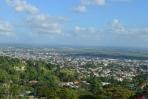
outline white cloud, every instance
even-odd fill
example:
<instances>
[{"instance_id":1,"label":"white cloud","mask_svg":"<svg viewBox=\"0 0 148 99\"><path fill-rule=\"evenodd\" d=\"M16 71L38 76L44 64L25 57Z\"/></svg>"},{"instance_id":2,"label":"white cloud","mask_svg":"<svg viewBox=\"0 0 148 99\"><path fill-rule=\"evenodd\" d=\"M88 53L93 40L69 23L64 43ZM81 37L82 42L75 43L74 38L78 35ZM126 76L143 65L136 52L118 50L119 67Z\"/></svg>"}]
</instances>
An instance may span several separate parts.
<instances>
[{"instance_id":1,"label":"white cloud","mask_svg":"<svg viewBox=\"0 0 148 99\"><path fill-rule=\"evenodd\" d=\"M27 16L25 22L26 20L25 24L26 23L25 25L30 29L30 32L32 36L36 36L36 34L49 34L53 33L53 34L57 33L61 33L62 28L63 30L62 22L69 21L67 18L61 17L55 17L45 14L40 14L39 9L38 9L34 6L29 4L24 0L6 0L6 3L11 6L14 10L14 11L18 12L27 13L31 14L31 16ZM24 22L23 23L24 25Z\"/></svg>"},{"instance_id":2,"label":"white cloud","mask_svg":"<svg viewBox=\"0 0 148 99\"><path fill-rule=\"evenodd\" d=\"M59 33L61 33L61 31L63 27L61 23L62 22L68 21L68 19L61 17L53 17L49 15L41 14L43 15L39 14L41 15L28 16L27 19L27 24L31 30L32 33L43 34Z\"/></svg>"},{"instance_id":3,"label":"white cloud","mask_svg":"<svg viewBox=\"0 0 148 99\"><path fill-rule=\"evenodd\" d=\"M81 0L81 4L86 5L105 5L105 0Z\"/></svg>"},{"instance_id":4,"label":"white cloud","mask_svg":"<svg viewBox=\"0 0 148 99\"><path fill-rule=\"evenodd\" d=\"M110 27L111 26L116 26L114 25L118 24L118 20L116 19L114 19L113 22L109 22Z\"/></svg>"},{"instance_id":5,"label":"white cloud","mask_svg":"<svg viewBox=\"0 0 148 99\"><path fill-rule=\"evenodd\" d=\"M83 13L88 11L85 6L79 6L76 8L72 8L71 11L74 12Z\"/></svg>"},{"instance_id":6,"label":"white cloud","mask_svg":"<svg viewBox=\"0 0 148 99\"><path fill-rule=\"evenodd\" d=\"M95 29L90 27L91 28L82 28L77 26L73 29L75 33L79 35L84 34L88 34L88 33L92 34L96 32Z\"/></svg>"},{"instance_id":7,"label":"white cloud","mask_svg":"<svg viewBox=\"0 0 148 99\"><path fill-rule=\"evenodd\" d=\"M111 1L115 1L124 2L129 2L133 0L109 0Z\"/></svg>"},{"instance_id":8,"label":"white cloud","mask_svg":"<svg viewBox=\"0 0 148 99\"><path fill-rule=\"evenodd\" d=\"M121 37L127 36L131 38L135 37L134 38L146 39L144 40L148 39L148 28L143 28L139 29L133 28L128 28L126 27L116 19L115 19L111 22L109 22L110 28L103 30L103 33L112 33L117 35Z\"/></svg>"},{"instance_id":9,"label":"white cloud","mask_svg":"<svg viewBox=\"0 0 148 99\"><path fill-rule=\"evenodd\" d=\"M39 9L38 9L34 6L30 4L26 4L28 3L24 0L15 0L11 1L9 0L5 0L7 4L13 8L15 10L13 11L24 13L34 14L38 14L39 13Z\"/></svg>"},{"instance_id":10,"label":"white cloud","mask_svg":"<svg viewBox=\"0 0 148 99\"><path fill-rule=\"evenodd\" d=\"M3 22L0 21L0 34L2 35L13 36L14 35L13 31L14 29L12 25L8 22L7 21Z\"/></svg>"},{"instance_id":11,"label":"white cloud","mask_svg":"<svg viewBox=\"0 0 148 99\"><path fill-rule=\"evenodd\" d=\"M130 40L128 39L132 40L135 39L148 40L148 28L138 28L140 29L134 28L129 28L125 26L121 23L117 20L119 19L115 19L111 22L109 22L109 26L111 27L107 28L98 30L94 30L96 29L91 27L89 28L85 28L79 27L77 26L70 31L68 37L69 35L69 38L77 39L79 41L87 41L91 40L89 41L104 39L102 38L107 39L107 37L110 41L110 37L111 35L111 39L113 37L117 37L117 38L113 38L113 39L117 39L118 38L119 39Z\"/></svg>"},{"instance_id":12,"label":"white cloud","mask_svg":"<svg viewBox=\"0 0 148 99\"><path fill-rule=\"evenodd\" d=\"M88 28L84 28L76 26L76 27L71 30L69 34L73 37L77 38L78 39L86 39L84 40L88 39L91 40L89 39L94 40L98 40L99 39L101 35L101 31L97 31L93 28L92 27Z\"/></svg>"},{"instance_id":13,"label":"white cloud","mask_svg":"<svg viewBox=\"0 0 148 99\"><path fill-rule=\"evenodd\" d=\"M129 29L126 29L123 24L119 23L120 22L116 19L115 19L111 22L109 22L110 27L107 31L112 33L120 34L124 34L128 35L132 33L132 32L128 32L133 30ZM132 31L134 32L136 31ZM105 32L106 32L106 31L105 31Z\"/></svg>"}]
</instances>

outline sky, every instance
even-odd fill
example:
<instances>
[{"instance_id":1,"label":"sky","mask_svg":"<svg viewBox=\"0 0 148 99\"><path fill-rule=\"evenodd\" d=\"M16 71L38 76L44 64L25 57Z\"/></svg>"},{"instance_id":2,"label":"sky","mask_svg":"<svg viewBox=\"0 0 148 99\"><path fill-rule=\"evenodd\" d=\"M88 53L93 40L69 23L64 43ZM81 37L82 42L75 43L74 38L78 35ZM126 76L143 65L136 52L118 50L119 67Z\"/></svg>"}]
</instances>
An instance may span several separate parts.
<instances>
[{"instance_id":1,"label":"sky","mask_svg":"<svg viewBox=\"0 0 148 99\"><path fill-rule=\"evenodd\" d=\"M132 47L148 47L148 10L147 3L148 5L148 0L1 0L0 3L0 43L29 44L55 45L78 45L101 46L111 46Z\"/></svg>"}]
</instances>

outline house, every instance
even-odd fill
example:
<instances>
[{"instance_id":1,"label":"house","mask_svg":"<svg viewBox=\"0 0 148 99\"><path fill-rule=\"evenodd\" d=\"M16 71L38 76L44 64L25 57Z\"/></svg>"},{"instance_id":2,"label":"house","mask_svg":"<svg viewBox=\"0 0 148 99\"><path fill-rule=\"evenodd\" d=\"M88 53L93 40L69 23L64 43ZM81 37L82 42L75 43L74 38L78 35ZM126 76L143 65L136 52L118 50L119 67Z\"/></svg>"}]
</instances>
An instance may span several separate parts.
<instances>
[{"instance_id":1,"label":"house","mask_svg":"<svg viewBox=\"0 0 148 99\"><path fill-rule=\"evenodd\" d=\"M111 83L107 82L102 82L102 86L109 85Z\"/></svg>"},{"instance_id":2,"label":"house","mask_svg":"<svg viewBox=\"0 0 148 99\"><path fill-rule=\"evenodd\" d=\"M32 80L28 82L32 83L37 83L39 81L35 80Z\"/></svg>"},{"instance_id":3,"label":"house","mask_svg":"<svg viewBox=\"0 0 148 99\"><path fill-rule=\"evenodd\" d=\"M9 88L10 86L10 84L6 83L4 83L3 86L5 88Z\"/></svg>"},{"instance_id":4,"label":"house","mask_svg":"<svg viewBox=\"0 0 148 99\"><path fill-rule=\"evenodd\" d=\"M22 71L26 70L26 68L27 67L23 66L21 68Z\"/></svg>"},{"instance_id":5,"label":"house","mask_svg":"<svg viewBox=\"0 0 148 99\"><path fill-rule=\"evenodd\" d=\"M18 71L22 71L21 70L23 71L27 69L26 68L25 66L17 67L19 66L14 66L14 69Z\"/></svg>"},{"instance_id":6,"label":"house","mask_svg":"<svg viewBox=\"0 0 148 99\"><path fill-rule=\"evenodd\" d=\"M146 97L144 96L140 96L142 97L138 97L138 99L146 99Z\"/></svg>"},{"instance_id":7,"label":"house","mask_svg":"<svg viewBox=\"0 0 148 99\"><path fill-rule=\"evenodd\" d=\"M78 84L79 82L79 81L75 79L74 82L74 84Z\"/></svg>"},{"instance_id":8,"label":"house","mask_svg":"<svg viewBox=\"0 0 148 99\"><path fill-rule=\"evenodd\" d=\"M82 81L83 85L84 84L88 85L91 84L85 81Z\"/></svg>"},{"instance_id":9,"label":"house","mask_svg":"<svg viewBox=\"0 0 148 99\"><path fill-rule=\"evenodd\" d=\"M73 82L62 82L58 85L65 86L69 86L73 85Z\"/></svg>"}]
</instances>

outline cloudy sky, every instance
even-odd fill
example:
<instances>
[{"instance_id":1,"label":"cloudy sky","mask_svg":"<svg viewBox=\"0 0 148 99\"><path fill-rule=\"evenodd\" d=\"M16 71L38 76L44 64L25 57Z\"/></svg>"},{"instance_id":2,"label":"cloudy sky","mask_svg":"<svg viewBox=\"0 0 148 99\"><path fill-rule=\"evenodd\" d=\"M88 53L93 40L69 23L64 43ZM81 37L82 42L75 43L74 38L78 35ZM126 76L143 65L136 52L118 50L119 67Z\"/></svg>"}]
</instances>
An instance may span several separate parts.
<instances>
[{"instance_id":1,"label":"cloudy sky","mask_svg":"<svg viewBox=\"0 0 148 99\"><path fill-rule=\"evenodd\" d=\"M34 44L42 44L46 45L50 44L54 45L81 45L104 46L125 46L144 47L148 47L148 0L1 0L0 3L0 43L11 43Z\"/></svg>"}]
</instances>

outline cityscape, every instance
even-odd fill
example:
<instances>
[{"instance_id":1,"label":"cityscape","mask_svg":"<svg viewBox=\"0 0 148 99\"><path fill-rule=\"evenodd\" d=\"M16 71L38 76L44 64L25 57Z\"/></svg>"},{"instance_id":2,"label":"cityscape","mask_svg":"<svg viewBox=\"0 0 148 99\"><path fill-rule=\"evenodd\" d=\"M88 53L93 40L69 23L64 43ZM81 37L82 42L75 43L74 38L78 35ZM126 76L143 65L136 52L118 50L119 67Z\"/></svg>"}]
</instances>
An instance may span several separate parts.
<instances>
[{"instance_id":1,"label":"cityscape","mask_svg":"<svg viewBox=\"0 0 148 99\"><path fill-rule=\"evenodd\" d=\"M34 62L39 61L43 61L48 64L52 64L56 66L52 68L55 72L57 69L56 65L57 67L58 65L61 71L61 72L66 73L71 76L77 74L77 77L72 79L70 78L68 79L66 78L58 81L58 86L66 86L71 88L75 88L75 90L90 90L91 87L90 87L92 83L88 80L92 77L97 77L101 79L101 88L105 86L113 85L114 84L118 84L118 85L130 88L130 89L138 92L139 91L145 90L145 89L147 85L147 78L143 78L145 81L140 84L139 83L140 77L144 75L147 77L148 67L148 59L134 59L119 57L121 58L116 58L108 57L104 56L104 57L97 55L94 56L93 54L83 53L83 51L90 50L92 51L97 50L102 52L104 50L105 52L105 48L101 49L96 48L92 48L66 47L49 47L43 46L45 47L33 46L25 46L1 45L0 50L0 56L9 57L22 60L23 65L14 65L12 66L14 70L19 72L24 71L24 73L27 69L27 60L33 60L35 65L36 63ZM36 79L30 79L30 83L36 83L39 81ZM135 51L136 53L136 48Z\"/></svg>"},{"instance_id":2,"label":"cityscape","mask_svg":"<svg viewBox=\"0 0 148 99\"><path fill-rule=\"evenodd\" d=\"M148 99L148 20L147 22L148 14L148 0L1 0L0 3L0 99Z\"/></svg>"}]
</instances>

